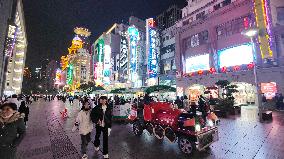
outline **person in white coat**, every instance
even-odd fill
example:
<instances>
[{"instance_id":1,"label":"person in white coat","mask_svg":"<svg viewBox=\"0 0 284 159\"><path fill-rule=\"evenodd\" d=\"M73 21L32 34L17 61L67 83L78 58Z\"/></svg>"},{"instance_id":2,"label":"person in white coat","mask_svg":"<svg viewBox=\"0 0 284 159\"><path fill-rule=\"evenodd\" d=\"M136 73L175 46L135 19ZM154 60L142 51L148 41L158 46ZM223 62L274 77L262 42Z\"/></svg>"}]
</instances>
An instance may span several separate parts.
<instances>
[{"instance_id":1,"label":"person in white coat","mask_svg":"<svg viewBox=\"0 0 284 159\"><path fill-rule=\"evenodd\" d=\"M77 129L79 129L79 133L81 137L81 147L82 159L86 159L88 158L87 153L87 148L88 144L91 140L91 133L93 129L93 124L90 117L91 109L91 104L88 102L84 102L82 110L78 113L75 124L72 130L73 132Z\"/></svg>"}]
</instances>

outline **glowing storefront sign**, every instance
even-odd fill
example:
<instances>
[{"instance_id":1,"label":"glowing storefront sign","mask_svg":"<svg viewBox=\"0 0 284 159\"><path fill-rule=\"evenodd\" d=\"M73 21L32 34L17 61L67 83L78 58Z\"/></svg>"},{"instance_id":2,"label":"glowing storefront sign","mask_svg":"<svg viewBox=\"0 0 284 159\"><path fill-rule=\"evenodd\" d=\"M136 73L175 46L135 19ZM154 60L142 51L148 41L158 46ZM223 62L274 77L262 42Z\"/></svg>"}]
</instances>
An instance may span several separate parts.
<instances>
[{"instance_id":1,"label":"glowing storefront sign","mask_svg":"<svg viewBox=\"0 0 284 159\"><path fill-rule=\"evenodd\" d=\"M253 47L251 43L247 43L245 44L221 50L218 51L218 65L220 68L225 67L235 66L245 64L249 64L253 62L254 62L254 60Z\"/></svg>"},{"instance_id":2,"label":"glowing storefront sign","mask_svg":"<svg viewBox=\"0 0 284 159\"><path fill-rule=\"evenodd\" d=\"M137 59L138 53L137 46L139 39L139 33L138 29L134 26L132 26L128 28L129 44L130 45L129 52L130 57L129 64L130 79L132 82L136 82L138 78L137 71L137 67L138 63Z\"/></svg>"},{"instance_id":3,"label":"glowing storefront sign","mask_svg":"<svg viewBox=\"0 0 284 159\"><path fill-rule=\"evenodd\" d=\"M200 70L208 70L210 69L209 62L209 54L203 54L205 55L200 55L188 58L187 60L186 58L186 73L196 72Z\"/></svg>"},{"instance_id":4,"label":"glowing storefront sign","mask_svg":"<svg viewBox=\"0 0 284 159\"><path fill-rule=\"evenodd\" d=\"M277 86L275 82L271 82L267 83L261 83L261 92L264 93L264 94L267 100L268 99L273 99L275 96L277 92Z\"/></svg>"},{"instance_id":5,"label":"glowing storefront sign","mask_svg":"<svg viewBox=\"0 0 284 159\"><path fill-rule=\"evenodd\" d=\"M147 59L148 74L149 78L157 78L158 72L158 66L159 48L159 35L155 26L154 27L155 21L151 18L146 20L146 37Z\"/></svg>"}]
</instances>

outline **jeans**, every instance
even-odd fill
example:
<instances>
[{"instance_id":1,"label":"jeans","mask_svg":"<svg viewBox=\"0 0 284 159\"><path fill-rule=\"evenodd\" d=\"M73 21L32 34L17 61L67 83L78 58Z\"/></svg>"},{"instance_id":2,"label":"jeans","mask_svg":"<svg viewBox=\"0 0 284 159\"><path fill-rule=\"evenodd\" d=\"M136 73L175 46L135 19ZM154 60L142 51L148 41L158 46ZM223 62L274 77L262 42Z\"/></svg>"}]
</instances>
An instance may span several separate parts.
<instances>
[{"instance_id":1,"label":"jeans","mask_svg":"<svg viewBox=\"0 0 284 159\"><path fill-rule=\"evenodd\" d=\"M106 127L96 126L96 132L94 144L95 147L99 147L100 145L100 138L102 132L103 134L103 155L104 155L108 154L108 128Z\"/></svg>"},{"instance_id":2,"label":"jeans","mask_svg":"<svg viewBox=\"0 0 284 159\"><path fill-rule=\"evenodd\" d=\"M91 140L91 133L86 134L88 135L81 135L81 152L82 154L86 154L88 144Z\"/></svg>"}]
</instances>

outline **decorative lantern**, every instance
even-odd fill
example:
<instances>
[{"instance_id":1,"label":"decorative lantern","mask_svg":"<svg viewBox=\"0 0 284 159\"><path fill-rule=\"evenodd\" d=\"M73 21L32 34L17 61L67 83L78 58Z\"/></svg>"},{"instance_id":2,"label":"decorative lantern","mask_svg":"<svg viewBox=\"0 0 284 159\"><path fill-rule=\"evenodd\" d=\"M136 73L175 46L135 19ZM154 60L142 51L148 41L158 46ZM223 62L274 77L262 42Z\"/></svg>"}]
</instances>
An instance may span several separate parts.
<instances>
[{"instance_id":1,"label":"decorative lantern","mask_svg":"<svg viewBox=\"0 0 284 159\"><path fill-rule=\"evenodd\" d=\"M227 66L226 68L225 66L221 68L221 70L223 73L227 72Z\"/></svg>"},{"instance_id":2,"label":"decorative lantern","mask_svg":"<svg viewBox=\"0 0 284 159\"><path fill-rule=\"evenodd\" d=\"M212 74L216 73L216 69L215 68L211 68L210 67L209 72Z\"/></svg>"},{"instance_id":3,"label":"decorative lantern","mask_svg":"<svg viewBox=\"0 0 284 159\"><path fill-rule=\"evenodd\" d=\"M247 65L248 70L249 69L253 69L254 67L254 63L253 62Z\"/></svg>"},{"instance_id":4,"label":"decorative lantern","mask_svg":"<svg viewBox=\"0 0 284 159\"><path fill-rule=\"evenodd\" d=\"M199 70L197 73L199 74L197 75L202 75L203 74L203 70Z\"/></svg>"},{"instance_id":5,"label":"decorative lantern","mask_svg":"<svg viewBox=\"0 0 284 159\"><path fill-rule=\"evenodd\" d=\"M234 66L233 69L235 71L239 71L240 70L240 66Z\"/></svg>"}]
</instances>

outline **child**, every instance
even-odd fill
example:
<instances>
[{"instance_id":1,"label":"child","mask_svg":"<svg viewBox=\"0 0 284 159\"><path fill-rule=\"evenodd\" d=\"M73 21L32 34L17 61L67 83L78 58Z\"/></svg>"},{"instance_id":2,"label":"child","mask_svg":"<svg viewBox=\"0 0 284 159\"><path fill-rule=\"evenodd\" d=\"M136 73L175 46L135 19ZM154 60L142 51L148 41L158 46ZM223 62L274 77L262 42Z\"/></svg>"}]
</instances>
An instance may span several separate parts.
<instances>
[{"instance_id":1,"label":"child","mask_svg":"<svg viewBox=\"0 0 284 159\"><path fill-rule=\"evenodd\" d=\"M93 124L90 117L91 110L90 103L88 102L84 102L82 110L78 113L75 124L72 130L73 133L78 127L79 129L79 133L81 136L81 153L83 154L82 159L86 159L88 158L87 153L87 148L88 144L91 140L91 133L93 129Z\"/></svg>"}]
</instances>

